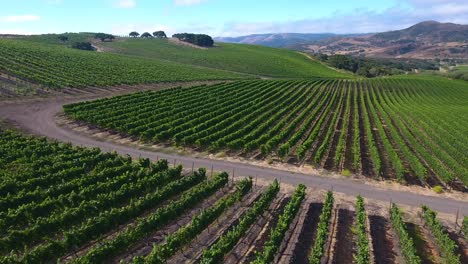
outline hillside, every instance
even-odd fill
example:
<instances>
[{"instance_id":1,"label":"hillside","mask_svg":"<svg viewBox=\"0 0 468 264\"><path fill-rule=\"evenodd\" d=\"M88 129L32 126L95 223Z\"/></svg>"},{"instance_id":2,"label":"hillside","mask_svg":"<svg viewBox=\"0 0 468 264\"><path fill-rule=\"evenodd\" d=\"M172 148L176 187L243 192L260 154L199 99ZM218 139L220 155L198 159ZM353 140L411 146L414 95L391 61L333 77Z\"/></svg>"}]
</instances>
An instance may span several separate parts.
<instances>
[{"instance_id":1,"label":"hillside","mask_svg":"<svg viewBox=\"0 0 468 264\"><path fill-rule=\"evenodd\" d=\"M243 36L235 37L219 37L215 38L216 41L223 42L231 43L248 44L260 45L279 48L284 47L288 47L295 44L308 41L316 41L332 37L338 35L330 33L314 33L310 34L292 33L272 33L270 34L255 34Z\"/></svg>"},{"instance_id":2,"label":"hillside","mask_svg":"<svg viewBox=\"0 0 468 264\"><path fill-rule=\"evenodd\" d=\"M0 70L9 75L13 75L26 80L53 88L99 86L107 86L123 84L131 85L136 84L196 80L251 78L247 76L215 69L204 68L153 58L139 58L108 53L77 50L58 45L52 45L30 41L6 39L0 39Z\"/></svg>"},{"instance_id":3,"label":"hillside","mask_svg":"<svg viewBox=\"0 0 468 264\"><path fill-rule=\"evenodd\" d=\"M298 48L302 50L312 52L318 52L328 54L339 54L362 55L374 57L403 58L433 59L435 58L468 59L468 25L461 25L450 23L441 23L434 21L426 21L405 29L374 34L356 37L336 37L324 40L302 44Z\"/></svg>"},{"instance_id":4,"label":"hillside","mask_svg":"<svg viewBox=\"0 0 468 264\"><path fill-rule=\"evenodd\" d=\"M294 51L253 45L221 43L216 43L216 47L207 49L194 48L186 45L180 45L168 40L154 39L118 39L117 41L111 42L100 43L106 50L114 53L137 56L146 58L161 59L191 65L207 67L268 77L302 78L319 77L328 77L349 78L349 75L338 72L327 67L322 64Z\"/></svg>"}]
</instances>

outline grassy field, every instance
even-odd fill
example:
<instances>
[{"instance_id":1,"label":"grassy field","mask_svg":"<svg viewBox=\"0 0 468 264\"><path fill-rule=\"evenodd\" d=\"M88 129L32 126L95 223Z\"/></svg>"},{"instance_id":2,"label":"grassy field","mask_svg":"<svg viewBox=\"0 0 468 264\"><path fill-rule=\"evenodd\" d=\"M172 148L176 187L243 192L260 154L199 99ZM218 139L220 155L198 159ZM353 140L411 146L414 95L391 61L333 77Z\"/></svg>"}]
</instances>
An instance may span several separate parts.
<instances>
[{"instance_id":1,"label":"grassy field","mask_svg":"<svg viewBox=\"0 0 468 264\"><path fill-rule=\"evenodd\" d=\"M111 48L117 53L142 57L162 59L190 65L195 65L238 72L270 77L300 78L323 77L352 78L352 75L335 71L320 63L294 51L283 49L278 49L260 46L222 43L216 43L216 47L207 49L199 49L187 46L175 44L167 40L157 39L118 39L118 41L102 43L103 46Z\"/></svg>"},{"instance_id":2,"label":"grassy field","mask_svg":"<svg viewBox=\"0 0 468 264\"><path fill-rule=\"evenodd\" d=\"M145 92L65 106L65 112L73 119L87 122L150 142L162 142L214 151L225 151L230 154L259 158L272 158L296 164L310 164L330 170L358 172L370 177L389 179L416 184L443 185L464 189L468 184L468 161L465 154L468 150L468 85L461 81L456 82L440 78L395 78L364 80L294 80L244 81L240 82L154 92Z\"/></svg>"},{"instance_id":3,"label":"grassy field","mask_svg":"<svg viewBox=\"0 0 468 264\"><path fill-rule=\"evenodd\" d=\"M362 261L373 259L380 263L395 255L395 235L402 241L404 257L414 263L421 258L434 259L440 263L460 263L460 242L448 237L446 228L435 213L427 207L415 211L423 213L425 224L410 224L419 230L425 230L435 238L421 233L416 236L407 228L406 219L416 219L415 212L405 213L393 203L390 216L378 216L381 205L358 196L353 207L354 197L335 199L332 192L308 191L304 185L286 186L277 182L254 184L253 178L240 178L234 182L226 172L208 176L206 170L184 171L181 166L171 166L165 159L153 163L146 159L133 160L129 157L71 145L22 135L14 131L0 131L0 179L0 244L0 263L184 263L189 260L204 263L270 263L276 259L280 263L320 263L322 259L329 257L336 263L347 263L351 259ZM437 256L426 250L429 238L440 245L443 255ZM373 210L365 210L370 202Z\"/></svg>"},{"instance_id":4,"label":"grassy field","mask_svg":"<svg viewBox=\"0 0 468 264\"><path fill-rule=\"evenodd\" d=\"M54 88L70 87L107 86L123 84L139 84L178 81L224 79L249 78L240 74L232 73L214 69L202 68L164 60L152 59L106 53L77 50L58 45L49 45L32 41L0 39L0 70L30 81Z\"/></svg>"}]
</instances>

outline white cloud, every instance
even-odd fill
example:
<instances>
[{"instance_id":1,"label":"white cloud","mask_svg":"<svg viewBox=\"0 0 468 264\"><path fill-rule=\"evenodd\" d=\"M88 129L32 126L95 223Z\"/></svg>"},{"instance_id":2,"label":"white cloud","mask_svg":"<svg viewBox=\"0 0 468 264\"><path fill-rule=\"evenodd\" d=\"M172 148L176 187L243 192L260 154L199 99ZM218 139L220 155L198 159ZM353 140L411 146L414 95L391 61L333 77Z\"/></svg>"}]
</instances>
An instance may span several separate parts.
<instances>
[{"instance_id":1,"label":"white cloud","mask_svg":"<svg viewBox=\"0 0 468 264\"><path fill-rule=\"evenodd\" d=\"M36 15L7 15L9 16L0 17L0 22L15 23L23 22L36 21L40 20L40 16Z\"/></svg>"},{"instance_id":2,"label":"white cloud","mask_svg":"<svg viewBox=\"0 0 468 264\"><path fill-rule=\"evenodd\" d=\"M188 6L200 4L203 2L207 1L205 0L173 0L174 4L180 6Z\"/></svg>"},{"instance_id":3,"label":"white cloud","mask_svg":"<svg viewBox=\"0 0 468 264\"><path fill-rule=\"evenodd\" d=\"M400 0L399 5L380 12L360 9L351 11L346 13L337 13L329 17L314 19L310 19L294 20L282 22L272 22L266 21L259 23L240 22L234 21L226 24L215 33L216 36L235 36L264 33L322 33L326 32L337 33L370 33L401 29L406 28L422 21L433 20L441 22L449 22L461 24L468 24L468 0Z\"/></svg>"},{"instance_id":4,"label":"white cloud","mask_svg":"<svg viewBox=\"0 0 468 264\"><path fill-rule=\"evenodd\" d=\"M120 8L132 8L136 7L137 4L136 0L120 0L116 2L116 6Z\"/></svg>"}]
</instances>

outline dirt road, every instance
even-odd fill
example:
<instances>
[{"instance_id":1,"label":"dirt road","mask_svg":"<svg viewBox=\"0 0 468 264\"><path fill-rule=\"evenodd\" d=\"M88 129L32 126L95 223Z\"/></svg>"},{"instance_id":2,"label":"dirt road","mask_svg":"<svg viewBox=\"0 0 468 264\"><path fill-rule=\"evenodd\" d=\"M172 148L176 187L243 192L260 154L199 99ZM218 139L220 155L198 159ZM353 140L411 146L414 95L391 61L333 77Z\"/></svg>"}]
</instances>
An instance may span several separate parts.
<instances>
[{"instance_id":1,"label":"dirt road","mask_svg":"<svg viewBox=\"0 0 468 264\"><path fill-rule=\"evenodd\" d=\"M98 147L105 151L116 151L122 154L128 154L135 157L145 157L155 160L157 157L167 159L171 162L176 160L178 164L183 164L185 168L190 168L194 162L195 167L205 167L210 169L226 171L230 173L234 171L236 176L245 175L259 176L259 178L272 179L278 178L283 182L295 185L301 183L320 189L331 189L335 191L354 196L360 194L367 198L389 202L390 201L411 206L418 206L424 203L437 211L454 214L459 210L461 215L468 215L468 199L464 201L441 197L423 195L416 193L382 188L372 185L365 184L359 181L345 178L334 178L297 173L275 169L261 167L249 164L206 159L163 153L137 149L130 146L120 145L109 142L101 141L79 134L74 131L56 125L56 115L61 112L63 104L79 101L84 99L51 98L40 101L5 103L0 102L0 118L8 120L32 133L83 146Z\"/></svg>"}]
</instances>

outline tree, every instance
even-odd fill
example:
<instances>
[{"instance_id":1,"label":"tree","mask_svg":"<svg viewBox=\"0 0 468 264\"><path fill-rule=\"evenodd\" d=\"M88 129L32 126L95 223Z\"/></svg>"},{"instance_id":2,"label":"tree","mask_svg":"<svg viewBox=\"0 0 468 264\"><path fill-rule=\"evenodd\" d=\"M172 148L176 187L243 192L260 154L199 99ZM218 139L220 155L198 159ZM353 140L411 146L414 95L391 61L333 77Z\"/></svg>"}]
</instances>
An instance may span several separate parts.
<instances>
[{"instance_id":1,"label":"tree","mask_svg":"<svg viewBox=\"0 0 468 264\"><path fill-rule=\"evenodd\" d=\"M92 45L91 43L87 42L76 42L72 44L72 48L83 50L92 51L96 50L95 49Z\"/></svg>"},{"instance_id":2,"label":"tree","mask_svg":"<svg viewBox=\"0 0 468 264\"><path fill-rule=\"evenodd\" d=\"M65 42L69 40L68 36L64 35L59 35L58 38L60 41Z\"/></svg>"},{"instance_id":3,"label":"tree","mask_svg":"<svg viewBox=\"0 0 468 264\"><path fill-rule=\"evenodd\" d=\"M152 38L152 35L150 33L146 32L144 32L141 36L141 38Z\"/></svg>"},{"instance_id":4,"label":"tree","mask_svg":"<svg viewBox=\"0 0 468 264\"><path fill-rule=\"evenodd\" d=\"M132 32L130 32L129 35L130 36L135 38L139 36L140 34L138 32L134 31Z\"/></svg>"},{"instance_id":5,"label":"tree","mask_svg":"<svg viewBox=\"0 0 468 264\"><path fill-rule=\"evenodd\" d=\"M155 31L154 33L153 31L153 36L157 38L167 38L167 37L164 31Z\"/></svg>"},{"instance_id":6,"label":"tree","mask_svg":"<svg viewBox=\"0 0 468 264\"><path fill-rule=\"evenodd\" d=\"M173 37L185 42L188 42L199 46L208 47L212 47L214 43L213 39L208 35L202 34L182 33L177 33L179 34L174 34Z\"/></svg>"},{"instance_id":7,"label":"tree","mask_svg":"<svg viewBox=\"0 0 468 264\"><path fill-rule=\"evenodd\" d=\"M113 35L104 33L98 33L96 34L95 35L95 39L99 39L103 42L107 40L113 41L112 40L116 38Z\"/></svg>"}]
</instances>

